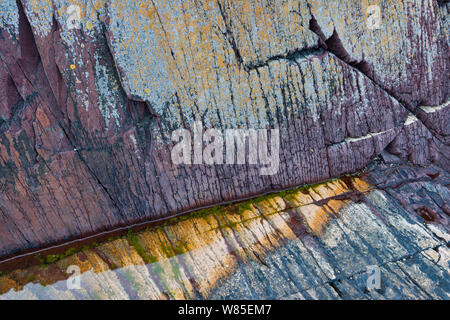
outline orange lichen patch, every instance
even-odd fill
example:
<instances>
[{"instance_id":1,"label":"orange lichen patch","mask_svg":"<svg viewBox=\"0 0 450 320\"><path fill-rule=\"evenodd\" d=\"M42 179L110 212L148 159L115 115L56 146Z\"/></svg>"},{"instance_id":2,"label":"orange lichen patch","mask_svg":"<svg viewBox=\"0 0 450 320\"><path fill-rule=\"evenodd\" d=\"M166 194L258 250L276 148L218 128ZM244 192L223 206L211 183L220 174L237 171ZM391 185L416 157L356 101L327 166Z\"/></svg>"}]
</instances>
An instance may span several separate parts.
<instances>
[{"instance_id":1,"label":"orange lichen patch","mask_svg":"<svg viewBox=\"0 0 450 320\"><path fill-rule=\"evenodd\" d=\"M212 221L207 222L202 218L193 218L176 224L140 233L138 237L140 243L148 255L154 256L155 261L149 265L151 272L158 277L171 297L186 299L193 295L195 288L206 295L208 288L212 287L236 262L230 255L229 249L223 240L220 230L211 230L211 226L218 227Z\"/></svg>"},{"instance_id":2,"label":"orange lichen patch","mask_svg":"<svg viewBox=\"0 0 450 320\"><path fill-rule=\"evenodd\" d=\"M321 235L322 231L327 224L331 220L330 213L322 207L312 204L300 207L299 210L305 220L306 224L313 234L317 236Z\"/></svg>"},{"instance_id":3,"label":"orange lichen patch","mask_svg":"<svg viewBox=\"0 0 450 320\"><path fill-rule=\"evenodd\" d=\"M157 230L153 230L146 232L139 233L137 236L139 242L142 246L148 256L153 258L156 261L160 261L168 258L169 254L163 250L168 246L164 241L164 235L162 234L162 230L158 229Z\"/></svg>"},{"instance_id":4,"label":"orange lichen patch","mask_svg":"<svg viewBox=\"0 0 450 320\"><path fill-rule=\"evenodd\" d=\"M314 201L311 195L303 190L299 190L292 193L285 197L287 201L292 205L290 206L296 207L312 203Z\"/></svg>"},{"instance_id":5,"label":"orange lichen patch","mask_svg":"<svg viewBox=\"0 0 450 320\"><path fill-rule=\"evenodd\" d=\"M236 209L235 210L235 216L239 217L240 221L238 222L242 222L254 219L260 217L262 216L260 215L267 215L273 213L279 212L281 210L277 210L272 207L267 207L267 211L266 211L260 207L260 201L256 202Z\"/></svg>"},{"instance_id":6,"label":"orange lichen patch","mask_svg":"<svg viewBox=\"0 0 450 320\"><path fill-rule=\"evenodd\" d=\"M331 184L322 184L315 186L310 189L309 188L309 193L313 199L313 200L318 201L341 194L342 194L349 191L350 190L345 189L339 184L333 184L329 183Z\"/></svg>"},{"instance_id":7,"label":"orange lichen patch","mask_svg":"<svg viewBox=\"0 0 450 320\"><path fill-rule=\"evenodd\" d=\"M248 63L256 61L263 61L269 57L285 53L287 48L296 48L300 43L306 46L314 44L315 39L314 35L305 27L309 20L307 14L303 17L295 12L307 12L307 2L302 2L286 1L282 3L273 3L266 1L257 2L253 1L225 1L221 7L229 19L228 23L233 26L234 35L241 52L244 62Z\"/></svg>"},{"instance_id":8,"label":"orange lichen patch","mask_svg":"<svg viewBox=\"0 0 450 320\"><path fill-rule=\"evenodd\" d=\"M171 258L168 260L175 260L172 264L181 266L181 272L185 273L188 278L194 279L199 291L206 296L208 291L215 285L215 283L234 267L236 263L235 253L228 243L226 231L218 228L211 230L211 224L206 224L201 219L196 219L191 223L191 227L195 226L199 230L205 231L200 233L192 232L192 228L185 230L189 233L184 234L187 238L185 244L187 251ZM174 226L173 228L166 231L171 240L172 249L178 243L183 243L180 237L180 230ZM184 226L187 227L187 223L192 221L183 221ZM186 289L191 286L185 285ZM148 246L148 244L143 245Z\"/></svg>"},{"instance_id":9,"label":"orange lichen patch","mask_svg":"<svg viewBox=\"0 0 450 320\"><path fill-rule=\"evenodd\" d=\"M331 181L327 183L326 184L325 186L329 189L331 189L335 196L336 195L351 191L349 189L341 179L336 179L338 180ZM325 193L322 195L326 197L328 195ZM320 184L319 187L321 186Z\"/></svg>"},{"instance_id":10,"label":"orange lichen patch","mask_svg":"<svg viewBox=\"0 0 450 320\"><path fill-rule=\"evenodd\" d=\"M270 214L282 211L286 209L286 203L281 196L274 196L262 201L257 202L256 205L260 208L264 215L270 215Z\"/></svg>"},{"instance_id":11,"label":"orange lichen patch","mask_svg":"<svg viewBox=\"0 0 450 320\"><path fill-rule=\"evenodd\" d=\"M227 215L216 215L217 223L218 221L218 227L216 228L225 230L228 228L232 228L236 226L238 224L242 223L243 220L239 214L231 214Z\"/></svg>"},{"instance_id":12,"label":"orange lichen patch","mask_svg":"<svg viewBox=\"0 0 450 320\"><path fill-rule=\"evenodd\" d=\"M269 218L267 220L271 225L275 227L276 231L274 235L278 238L282 239L285 241L290 240L294 240L298 238L298 235L292 230L296 227L292 224L293 218L292 220L293 216L298 216L298 220L302 218L300 214L298 213L296 209L290 209L289 212L285 211L277 215L273 215Z\"/></svg>"},{"instance_id":13,"label":"orange lichen patch","mask_svg":"<svg viewBox=\"0 0 450 320\"><path fill-rule=\"evenodd\" d=\"M370 191L373 187L372 187L366 182L357 177L356 177L352 179L353 183L353 186L359 191L363 193Z\"/></svg>"},{"instance_id":14,"label":"orange lichen patch","mask_svg":"<svg viewBox=\"0 0 450 320\"><path fill-rule=\"evenodd\" d=\"M101 258L109 265L113 265L119 267L124 267L130 265L144 265L145 262L135 249L124 239L117 239L117 240L100 245L97 249L105 255Z\"/></svg>"},{"instance_id":15,"label":"orange lichen patch","mask_svg":"<svg viewBox=\"0 0 450 320\"><path fill-rule=\"evenodd\" d=\"M29 283L39 283L43 285L48 285L67 278L67 276L61 268L56 264L52 264L47 267L43 268L39 266L34 266L29 268L25 270L16 270L10 273L6 276L0 277L0 293L4 293L12 289L16 291L21 290Z\"/></svg>"},{"instance_id":16,"label":"orange lichen patch","mask_svg":"<svg viewBox=\"0 0 450 320\"><path fill-rule=\"evenodd\" d=\"M283 218L279 212L278 214L264 215L258 219L249 220L236 228L239 232L239 239L246 244L246 247L259 249L255 251L247 251L254 255L257 251L260 256L264 256L266 251L279 246L287 239L294 239L286 236L292 233L288 231L290 227Z\"/></svg>"},{"instance_id":17,"label":"orange lichen patch","mask_svg":"<svg viewBox=\"0 0 450 320\"><path fill-rule=\"evenodd\" d=\"M340 179L333 181L326 182L328 183L319 184L307 189L301 188L298 191L291 193L287 196L285 198L291 205L298 206L306 205L332 197L339 196L351 191Z\"/></svg>"},{"instance_id":18,"label":"orange lichen patch","mask_svg":"<svg viewBox=\"0 0 450 320\"><path fill-rule=\"evenodd\" d=\"M13 290L17 291L21 289L24 286L20 286L14 281L11 278L7 277L0 277L0 293L4 293L10 291L8 290Z\"/></svg>"}]
</instances>

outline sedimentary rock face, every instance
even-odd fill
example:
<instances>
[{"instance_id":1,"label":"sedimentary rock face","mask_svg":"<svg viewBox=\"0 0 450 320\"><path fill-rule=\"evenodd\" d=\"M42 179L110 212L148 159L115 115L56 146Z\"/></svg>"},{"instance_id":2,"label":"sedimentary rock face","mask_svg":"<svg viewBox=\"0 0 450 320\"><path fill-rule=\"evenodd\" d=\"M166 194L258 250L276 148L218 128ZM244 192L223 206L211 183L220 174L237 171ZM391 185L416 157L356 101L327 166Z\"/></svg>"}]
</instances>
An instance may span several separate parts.
<instances>
[{"instance_id":1,"label":"sedimentary rock face","mask_svg":"<svg viewBox=\"0 0 450 320\"><path fill-rule=\"evenodd\" d=\"M364 178L346 176L340 179L261 197L237 204L212 208L174 219L162 225L116 238L100 244L94 244L80 251L68 250L62 255L40 255L44 267L37 265L26 268L22 265L12 272L0 276L0 299L241 299L445 299L449 297L450 278L448 274L449 253L446 243L448 239L448 207L449 191L444 184L450 179L447 173L436 167L421 168L405 165L377 165L368 169ZM379 281L370 282L370 270L378 271ZM72 282L74 270L80 278L78 283Z\"/></svg>"},{"instance_id":2,"label":"sedimentary rock face","mask_svg":"<svg viewBox=\"0 0 450 320\"><path fill-rule=\"evenodd\" d=\"M0 8L0 256L141 222L168 217L192 209L246 198L268 192L326 180L362 169L377 156L422 165L434 164L449 170L448 77L449 73L448 3L434 0L396 1L379 0L374 4L364 1L172 1L2 0ZM261 176L259 161L234 162L222 165L192 162L175 164L170 155L177 142L172 139L173 132L180 129L192 131L199 121L204 130L279 130L279 170ZM211 141L200 141L202 151Z\"/></svg>"}]
</instances>

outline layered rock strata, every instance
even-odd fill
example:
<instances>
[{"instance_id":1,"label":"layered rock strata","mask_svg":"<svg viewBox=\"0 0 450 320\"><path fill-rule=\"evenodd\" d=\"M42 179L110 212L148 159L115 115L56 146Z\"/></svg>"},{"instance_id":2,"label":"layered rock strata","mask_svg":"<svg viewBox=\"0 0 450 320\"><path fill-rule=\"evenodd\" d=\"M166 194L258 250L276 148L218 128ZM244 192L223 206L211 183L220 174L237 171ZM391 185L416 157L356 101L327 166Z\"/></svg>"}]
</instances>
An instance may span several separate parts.
<instances>
[{"instance_id":1,"label":"layered rock strata","mask_svg":"<svg viewBox=\"0 0 450 320\"><path fill-rule=\"evenodd\" d=\"M434 0L375 1L381 12L379 26L367 23L374 18L368 11L368 1L204 1L2 0L0 9L0 257L139 222L168 217L191 209L254 196L262 193L325 180L362 169L381 152L401 161L449 168L448 80L449 70L448 3ZM261 176L256 165L174 165L169 157L172 148L171 133L178 128L191 129L197 120L206 128L280 129L280 168L275 175Z\"/></svg>"},{"instance_id":2,"label":"layered rock strata","mask_svg":"<svg viewBox=\"0 0 450 320\"><path fill-rule=\"evenodd\" d=\"M357 177L346 177L313 186L258 198L236 205L219 207L192 214L158 227L127 235L86 249L47 265L15 270L0 277L0 299L228 299L232 298L249 299L450 299L448 212L449 206L448 174L436 167L421 169L416 167L378 164L361 179ZM67 284L69 266L80 268L80 289L69 290ZM380 288L368 288L369 268L378 268L380 276Z\"/></svg>"}]
</instances>

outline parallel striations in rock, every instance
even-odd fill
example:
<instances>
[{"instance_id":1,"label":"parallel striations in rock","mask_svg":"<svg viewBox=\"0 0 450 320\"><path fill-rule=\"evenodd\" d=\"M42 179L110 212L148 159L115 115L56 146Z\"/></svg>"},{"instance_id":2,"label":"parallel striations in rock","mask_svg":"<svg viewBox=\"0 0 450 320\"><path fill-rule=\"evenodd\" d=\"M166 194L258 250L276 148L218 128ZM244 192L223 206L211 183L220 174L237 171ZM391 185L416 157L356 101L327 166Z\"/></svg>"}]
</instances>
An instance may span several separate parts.
<instances>
[{"instance_id":1,"label":"parallel striations in rock","mask_svg":"<svg viewBox=\"0 0 450 320\"><path fill-rule=\"evenodd\" d=\"M0 257L137 222L167 217L193 208L240 199L270 191L324 180L362 169L379 154L386 151L417 164L437 164L449 170L448 107L449 65L448 4L432 0L375 1L383 13L379 28L367 28L368 1L236 1L52 0L2 0L0 11ZM179 128L192 128L195 121L202 121L204 128L280 128L280 167L275 175L261 176L256 165L174 165L171 161L171 132Z\"/></svg>"},{"instance_id":2,"label":"parallel striations in rock","mask_svg":"<svg viewBox=\"0 0 450 320\"><path fill-rule=\"evenodd\" d=\"M37 266L24 270L19 269L0 277L0 299L202 299L206 298L225 299L235 298L248 299L450 299L448 211L450 195L445 183L449 180L448 174L435 167L424 169L408 166L395 166L377 165L364 179L347 177L309 187L267 196L237 205L216 208L189 216L162 226L135 233L84 250L44 267ZM67 268L71 265L80 266L81 289L67 290ZM381 274L381 287L376 290L367 290L368 266L379 266Z\"/></svg>"}]
</instances>

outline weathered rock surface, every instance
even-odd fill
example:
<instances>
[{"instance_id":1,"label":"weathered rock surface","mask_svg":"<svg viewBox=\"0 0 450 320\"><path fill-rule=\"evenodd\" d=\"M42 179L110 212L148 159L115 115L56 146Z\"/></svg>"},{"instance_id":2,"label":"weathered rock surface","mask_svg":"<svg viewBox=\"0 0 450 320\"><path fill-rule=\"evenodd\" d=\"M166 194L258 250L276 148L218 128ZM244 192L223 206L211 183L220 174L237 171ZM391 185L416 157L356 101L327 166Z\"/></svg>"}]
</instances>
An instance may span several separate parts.
<instances>
[{"instance_id":1,"label":"weathered rock surface","mask_svg":"<svg viewBox=\"0 0 450 320\"><path fill-rule=\"evenodd\" d=\"M367 28L367 1L217 1L21 0L2 0L0 8L0 257L137 222L165 217L193 208L253 196L268 191L322 181L362 169L381 152L397 161L406 160L419 165L434 165L449 170L449 66L448 3L434 0L377 1L383 15L379 29ZM202 121L205 128L280 128L280 170L274 176L260 176L258 166L246 165L207 166L203 165L173 165L170 158L172 130L192 127L195 121ZM71 4L80 7L80 26L70 28L74 10Z\"/></svg>"},{"instance_id":2,"label":"weathered rock surface","mask_svg":"<svg viewBox=\"0 0 450 320\"><path fill-rule=\"evenodd\" d=\"M450 263L448 219L450 193L448 189L449 174L436 167L421 169L416 167L379 164L369 170L362 181L359 177L347 177L309 187L264 197L248 202L194 214L168 224L116 239L77 253L44 267L38 266L23 270L19 269L0 277L0 299L202 299L206 298L232 299L450 299ZM68 290L66 282L68 265L80 267L81 289ZM368 266L379 267L381 285L377 290L368 288Z\"/></svg>"}]
</instances>

